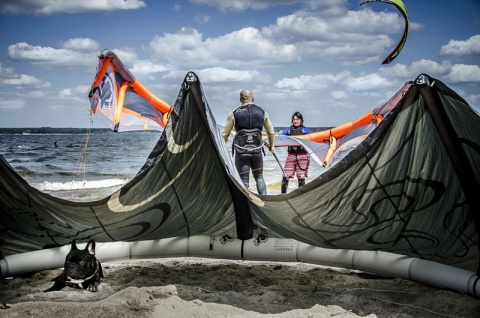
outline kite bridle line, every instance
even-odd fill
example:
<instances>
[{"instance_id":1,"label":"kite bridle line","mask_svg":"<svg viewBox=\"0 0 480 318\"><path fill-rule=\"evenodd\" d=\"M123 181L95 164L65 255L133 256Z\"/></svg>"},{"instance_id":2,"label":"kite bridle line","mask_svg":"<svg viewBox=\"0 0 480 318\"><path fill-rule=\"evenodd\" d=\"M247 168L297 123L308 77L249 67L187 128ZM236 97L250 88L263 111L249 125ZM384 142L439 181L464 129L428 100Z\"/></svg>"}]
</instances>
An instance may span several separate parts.
<instances>
[{"instance_id":1,"label":"kite bridle line","mask_svg":"<svg viewBox=\"0 0 480 318\"><path fill-rule=\"evenodd\" d=\"M75 180L75 176L79 175L82 169L83 171L83 178L82 189L85 189L86 179L86 171L87 155L87 151L93 125L92 112L91 108L89 111L89 125L87 129L85 143L83 147L79 158L77 162L75 170L72 175L73 179L74 180Z\"/></svg>"},{"instance_id":2,"label":"kite bridle line","mask_svg":"<svg viewBox=\"0 0 480 318\"><path fill-rule=\"evenodd\" d=\"M284 174L284 170L283 167L280 162L278 158L275 153L276 152L271 152L272 154L275 158L281 169L283 174ZM266 146L268 145L264 142L264 146L268 148L269 149L271 148Z\"/></svg>"}]
</instances>

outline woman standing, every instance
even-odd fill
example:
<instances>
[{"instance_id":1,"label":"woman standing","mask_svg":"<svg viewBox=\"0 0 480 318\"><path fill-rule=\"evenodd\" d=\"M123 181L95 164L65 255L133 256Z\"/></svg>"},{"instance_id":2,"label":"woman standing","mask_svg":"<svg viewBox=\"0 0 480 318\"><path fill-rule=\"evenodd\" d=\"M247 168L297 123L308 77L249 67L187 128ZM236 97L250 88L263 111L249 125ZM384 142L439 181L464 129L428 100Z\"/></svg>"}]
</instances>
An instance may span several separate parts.
<instances>
[{"instance_id":1,"label":"woman standing","mask_svg":"<svg viewBox=\"0 0 480 318\"><path fill-rule=\"evenodd\" d=\"M288 154L284 168L284 174L282 179L281 190L282 193L286 193L288 186L289 179L293 178L296 173L298 182L298 187L305 185L305 179L308 175L308 171L310 160L310 156L304 147L300 146L288 146ZM299 112L295 112L292 116L292 125L284 130L281 134L291 136L298 135L309 134L310 130L303 126L303 115Z\"/></svg>"}]
</instances>

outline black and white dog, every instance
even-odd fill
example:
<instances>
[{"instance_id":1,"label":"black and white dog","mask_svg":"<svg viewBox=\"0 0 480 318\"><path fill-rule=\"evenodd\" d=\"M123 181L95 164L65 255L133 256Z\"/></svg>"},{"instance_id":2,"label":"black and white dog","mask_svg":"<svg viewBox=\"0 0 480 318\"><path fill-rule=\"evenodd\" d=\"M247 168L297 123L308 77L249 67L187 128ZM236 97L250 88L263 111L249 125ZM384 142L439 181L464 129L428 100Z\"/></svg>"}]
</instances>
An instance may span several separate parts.
<instances>
[{"instance_id":1,"label":"black and white dog","mask_svg":"<svg viewBox=\"0 0 480 318\"><path fill-rule=\"evenodd\" d=\"M75 238L72 243L70 252L67 254L64 266L64 270L62 274L52 280L55 284L44 292L56 291L60 290L67 286L78 288L83 288L93 292L96 292L103 276L102 267L100 263L95 256L95 242L92 238L86 245L85 249L81 250L77 248Z\"/></svg>"}]
</instances>

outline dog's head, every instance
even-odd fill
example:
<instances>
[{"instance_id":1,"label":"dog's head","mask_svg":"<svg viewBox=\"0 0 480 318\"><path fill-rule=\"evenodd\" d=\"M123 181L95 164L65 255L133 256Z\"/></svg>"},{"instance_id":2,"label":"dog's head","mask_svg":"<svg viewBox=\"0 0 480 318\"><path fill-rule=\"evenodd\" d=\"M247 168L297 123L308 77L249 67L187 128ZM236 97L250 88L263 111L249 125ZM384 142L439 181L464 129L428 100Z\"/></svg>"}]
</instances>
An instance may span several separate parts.
<instances>
[{"instance_id":1,"label":"dog's head","mask_svg":"<svg viewBox=\"0 0 480 318\"><path fill-rule=\"evenodd\" d=\"M91 276L96 272L97 268L97 261L95 257L95 242L92 238L87 244L83 250L77 248L75 239L72 243L70 252L67 254L64 267L64 275L69 278L74 280L81 279L85 279Z\"/></svg>"}]
</instances>

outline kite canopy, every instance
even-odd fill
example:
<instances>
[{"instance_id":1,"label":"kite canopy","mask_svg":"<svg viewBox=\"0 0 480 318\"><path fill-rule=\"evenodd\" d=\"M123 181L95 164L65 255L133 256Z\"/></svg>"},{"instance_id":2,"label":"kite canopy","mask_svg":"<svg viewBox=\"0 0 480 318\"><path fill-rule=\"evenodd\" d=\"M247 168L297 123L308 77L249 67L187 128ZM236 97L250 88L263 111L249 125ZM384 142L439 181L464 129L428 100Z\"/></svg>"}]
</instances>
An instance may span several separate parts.
<instances>
[{"instance_id":1,"label":"kite canopy","mask_svg":"<svg viewBox=\"0 0 480 318\"><path fill-rule=\"evenodd\" d=\"M165 127L171 107L170 105L153 94L147 89L134 77L113 52L106 50L100 54L95 78L90 91L89 96L92 112L100 118L109 127L116 132L136 130L161 130Z\"/></svg>"},{"instance_id":2,"label":"kite canopy","mask_svg":"<svg viewBox=\"0 0 480 318\"><path fill-rule=\"evenodd\" d=\"M394 49L384 60L381 64L388 64L394 60L398 56L402 49L407 39L410 27L410 21L407 9L405 5L402 0L363 0L360 4L360 6L366 3L373 2L382 2L391 4L395 6L400 12L403 16L405 20L405 28L402 37L400 41Z\"/></svg>"},{"instance_id":3,"label":"kite canopy","mask_svg":"<svg viewBox=\"0 0 480 318\"><path fill-rule=\"evenodd\" d=\"M307 250L324 249L332 260L354 251L369 251L368 257L385 275L396 263L382 262L384 252L449 266L469 274L468 284L478 279L479 267L480 191L480 117L466 101L440 81L423 74L400 90L405 92L375 128L345 155L322 174L304 186L286 194L274 195L258 195L245 189L238 175L230 152L221 136L197 75L190 71L185 78L165 129L138 175L114 194L98 201L81 203L58 199L33 188L0 157L0 250L6 261L20 253L67 245L75 238L82 243L94 238L97 242L130 242L147 241L154 246L155 240L179 237L190 238L197 236L222 237L221 244L210 243L210 250L218 257L244 258L243 242L253 242L252 250L270 239L275 240L274 251L292 250L284 243L291 239L307 245ZM231 245L239 247L241 252L229 253ZM141 246L132 243L131 249Z\"/></svg>"}]
</instances>

